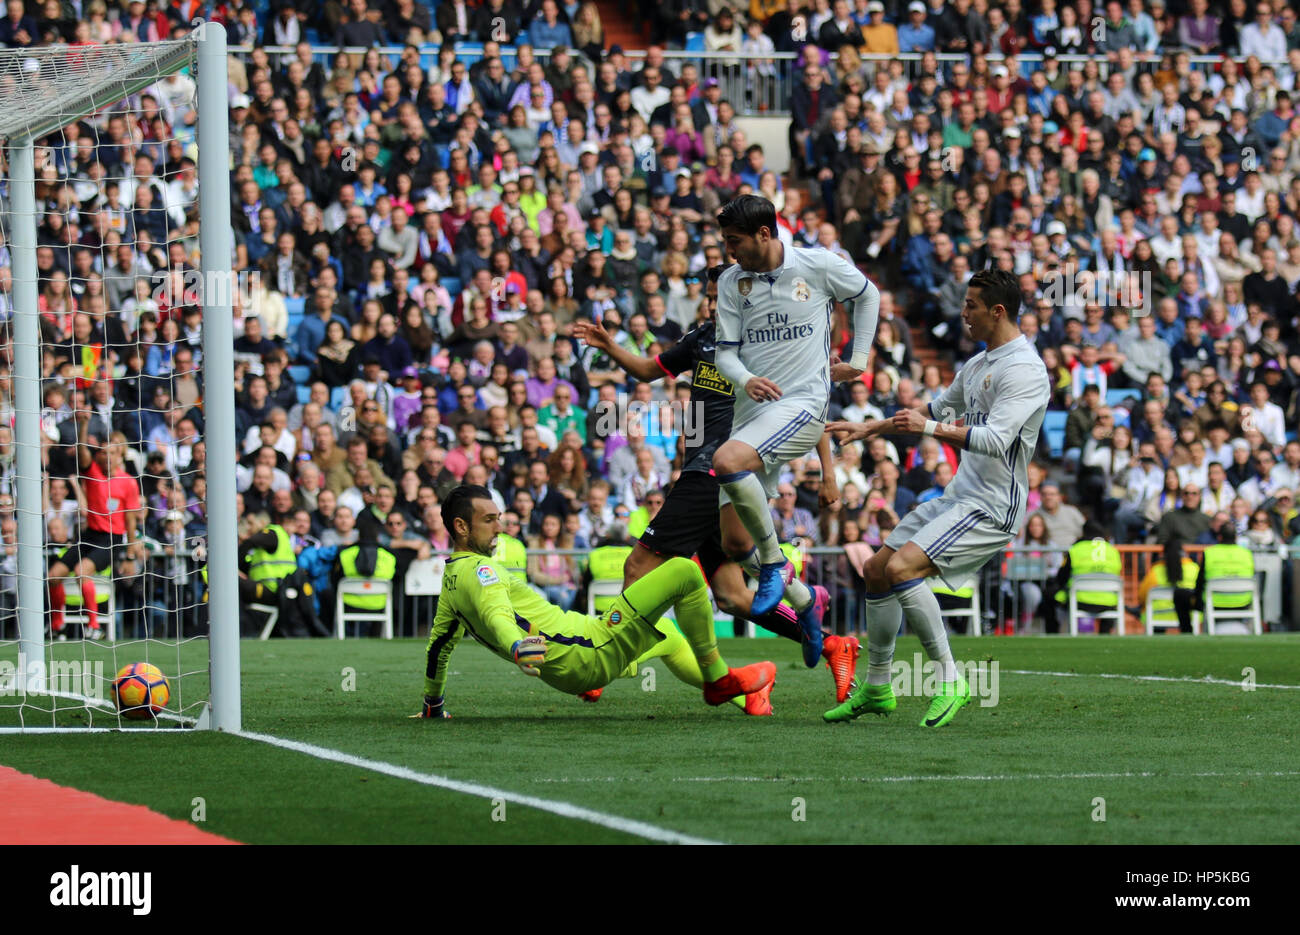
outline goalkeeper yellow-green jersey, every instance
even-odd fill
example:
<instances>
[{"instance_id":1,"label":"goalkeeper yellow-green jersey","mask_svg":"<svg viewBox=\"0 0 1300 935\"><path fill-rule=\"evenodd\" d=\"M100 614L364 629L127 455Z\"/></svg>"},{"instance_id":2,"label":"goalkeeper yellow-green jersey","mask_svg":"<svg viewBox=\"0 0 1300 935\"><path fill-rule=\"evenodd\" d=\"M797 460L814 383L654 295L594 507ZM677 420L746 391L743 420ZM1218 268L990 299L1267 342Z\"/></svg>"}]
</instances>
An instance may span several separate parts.
<instances>
[{"instance_id":1,"label":"goalkeeper yellow-green jersey","mask_svg":"<svg viewBox=\"0 0 1300 935\"><path fill-rule=\"evenodd\" d=\"M448 661L461 637L467 632L497 655L513 663L512 645L528 636L544 635L548 644L546 659L537 666L542 680L558 690L574 694L606 685L662 637L651 624L646 624L620 599L600 618L560 610L490 557L459 550L447 559L439 604L429 638L425 693L431 697L443 697Z\"/></svg>"}]
</instances>

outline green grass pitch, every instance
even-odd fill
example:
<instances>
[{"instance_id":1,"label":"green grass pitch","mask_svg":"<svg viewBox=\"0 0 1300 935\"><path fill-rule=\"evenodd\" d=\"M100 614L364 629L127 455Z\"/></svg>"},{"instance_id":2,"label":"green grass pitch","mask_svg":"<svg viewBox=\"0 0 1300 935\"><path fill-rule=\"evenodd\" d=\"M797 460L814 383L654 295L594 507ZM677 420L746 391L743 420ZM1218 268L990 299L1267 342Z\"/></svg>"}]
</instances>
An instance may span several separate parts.
<instances>
[{"instance_id":1,"label":"green grass pitch","mask_svg":"<svg viewBox=\"0 0 1300 935\"><path fill-rule=\"evenodd\" d=\"M772 719L749 719L729 705L714 710L657 664L652 692L645 677L618 681L593 706L555 692L469 643L454 655L448 693L449 722L409 720L420 699L423 641L282 641L242 643L244 728L417 771L583 808L698 838L724 842L1167 843L1293 842L1300 833L1300 733L1300 634L1264 637L955 638L958 660L997 660L999 698L995 706L971 705L939 732L918 727L925 701L902 696L894 717L829 726L819 716L834 703L829 673L803 669L796 645L778 640L724 640L721 647L732 665L771 657L779 664ZM642 843L636 835L509 802L503 811L488 798L430 786L242 738L207 732L168 730L145 734L0 735L0 764L189 821L196 796L205 800L205 830L250 843ZM87 645L83 651L122 665L133 650ZM0 699L0 727L17 724L13 696ZM1256 690L1204 681L1206 676L1237 683L1253 668ZM205 643L185 647L187 664L201 669ZM898 658L910 663L920 644L904 636ZM1102 679L1101 674L1161 677L1168 680ZM28 724L50 724L50 717L28 711ZM80 723L72 712L59 715L59 724ZM355 691L343 690L354 671Z\"/></svg>"}]
</instances>

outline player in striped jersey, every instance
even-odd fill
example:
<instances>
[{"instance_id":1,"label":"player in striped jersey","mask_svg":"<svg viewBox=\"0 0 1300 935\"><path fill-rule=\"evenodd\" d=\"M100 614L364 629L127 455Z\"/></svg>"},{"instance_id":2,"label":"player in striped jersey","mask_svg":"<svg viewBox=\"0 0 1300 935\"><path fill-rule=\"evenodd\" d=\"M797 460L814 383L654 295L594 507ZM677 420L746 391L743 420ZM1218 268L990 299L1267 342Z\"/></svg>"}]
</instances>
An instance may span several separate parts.
<instances>
[{"instance_id":1,"label":"player in striped jersey","mask_svg":"<svg viewBox=\"0 0 1300 935\"><path fill-rule=\"evenodd\" d=\"M896 708L890 677L900 604L912 630L918 634L931 659L942 668L942 689L932 700L921 726L943 727L969 699L969 686L957 674L937 600L924 579L938 575L952 589L959 588L1016 535L1025 514L1028 488L1027 465L1034 452L1051 391L1050 380L1039 354L1019 331L1020 289L1013 274L996 269L975 273L968 285L962 317L972 339L987 346L969 360L943 395L923 408L899 411L893 418L866 423L834 422L827 427L842 443L888 433L930 436L965 451L960 468L940 498L922 504L904 518L864 569L868 592L868 678L848 700L825 714L826 721L846 721L868 712L887 714Z\"/></svg>"}]
</instances>

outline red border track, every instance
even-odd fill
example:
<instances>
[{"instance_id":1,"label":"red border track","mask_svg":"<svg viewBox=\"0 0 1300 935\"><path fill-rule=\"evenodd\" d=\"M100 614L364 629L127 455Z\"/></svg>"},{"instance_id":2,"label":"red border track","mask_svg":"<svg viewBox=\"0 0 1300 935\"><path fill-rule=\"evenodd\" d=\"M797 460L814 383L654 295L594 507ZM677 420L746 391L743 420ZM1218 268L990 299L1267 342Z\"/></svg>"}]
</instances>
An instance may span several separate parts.
<instances>
[{"instance_id":1,"label":"red border track","mask_svg":"<svg viewBox=\"0 0 1300 935\"><path fill-rule=\"evenodd\" d=\"M129 843L133 845L172 844L234 844L238 842L202 830L187 822L170 818L143 806L113 801L85 791L67 787L0 765L0 845L89 845Z\"/></svg>"}]
</instances>

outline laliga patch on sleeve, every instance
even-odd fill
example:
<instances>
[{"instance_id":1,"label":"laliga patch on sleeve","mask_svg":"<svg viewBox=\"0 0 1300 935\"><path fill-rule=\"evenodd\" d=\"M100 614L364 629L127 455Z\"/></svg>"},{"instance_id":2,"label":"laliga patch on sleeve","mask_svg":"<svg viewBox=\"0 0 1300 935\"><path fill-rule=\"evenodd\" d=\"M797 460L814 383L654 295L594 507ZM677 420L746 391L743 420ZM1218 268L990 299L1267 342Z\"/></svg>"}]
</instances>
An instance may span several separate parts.
<instances>
[{"instance_id":1,"label":"laliga patch on sleeve","mask_svg":"<svg viewBox=\"0 0 1300 935\"><path fill-rule=\"evenodd\" d=\"M487 565L480 565L477 569L477 576L481 585L486 586L499 583L499 579L497 575L491 567Z\"/></svg>"}]
</instances>

